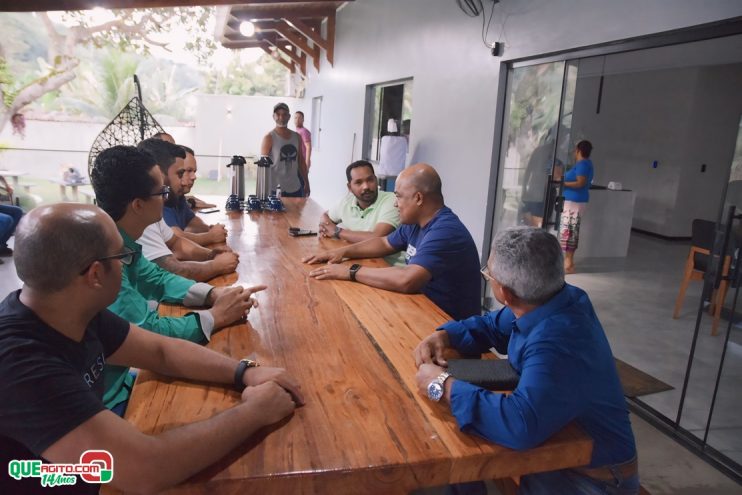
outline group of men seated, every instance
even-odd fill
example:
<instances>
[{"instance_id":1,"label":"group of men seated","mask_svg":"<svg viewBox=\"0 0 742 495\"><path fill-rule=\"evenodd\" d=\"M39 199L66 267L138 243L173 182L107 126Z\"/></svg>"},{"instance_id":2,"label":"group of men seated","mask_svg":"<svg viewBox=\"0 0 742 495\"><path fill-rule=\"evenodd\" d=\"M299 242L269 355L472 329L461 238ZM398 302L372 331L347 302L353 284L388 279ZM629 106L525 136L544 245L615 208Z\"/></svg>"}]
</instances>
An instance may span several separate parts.
<instances>
[{"instance_id":1,"label":"group of men seated","mask_svg":"<svg viewBox=\"0 0 742 495\"><path fill-rule=\"evenodd\" d=\"M257 302L252 296L267 287L214 287L204 281L235 270L240 258L226 246L227 232L223 225L208 225L195 215L184 197L195 181L196 159L192 149L152 137L134 146L116 146L100 153L90 174L98 206L68 203L36 207L17 225L14 262L23 286L0 302L0 466L14 459L42 459L54 463L77 463L85 450L108 450L116 461L112 486L132 492L156 492L178 483L226 455L262 427L279 421L305 402L300 381L284 370L245 359L239 361L204 347L215 331L246 318ZM454 319L425 338L414 351L419 389L432 400L448 404L461 430L516 449L531 449L574 420L595 439L591 464L582 468L523 476L520 484L522 493L639 493L636 453L628 414L608 342L586 293L565 283L561 248L552 234L533 228L504 230L495 236L487 264L481 271L503 309L481 316L479 259L473 239L459 218L444 203L440 175L428 164L415 164L399 174L393 194L379 191L372 164L360 160L346 167L348 195L319 218L321 235L348 241L339 248L307 255L303 262L323 265L308 272L315 280L344 279L395 292L425 294ZM176 428L157 435L143 434L122 418L135 379L130 368L144 368L172 377L234 386L243 394L240 404L199 423ZM452 378L446 371L445 349L452 348L470 356L494 348L507 356L520 377L519 386L509 395L492 392ZM40 490L39 478L24 477L0 474L0 494ZM159 316L157 306L161 301L202 308L177 318ZM340 264L344 259L384 257L391 266L383 268ZM97 492L99 485L80 482L70 488L72 493ZM454 487L461 492L478 493L483 484Z\"/></svg>"}]
</instances>

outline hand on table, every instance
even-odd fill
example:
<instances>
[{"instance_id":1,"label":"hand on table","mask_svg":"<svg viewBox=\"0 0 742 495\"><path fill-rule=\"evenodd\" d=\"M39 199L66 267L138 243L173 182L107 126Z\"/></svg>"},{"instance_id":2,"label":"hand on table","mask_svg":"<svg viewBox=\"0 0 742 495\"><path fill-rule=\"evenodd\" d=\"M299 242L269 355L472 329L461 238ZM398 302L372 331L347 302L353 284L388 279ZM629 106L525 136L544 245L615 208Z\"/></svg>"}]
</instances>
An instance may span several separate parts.
<instances>
[{"instance_id":1,"label":"hand on table","mask_svg":"<svg viewBox=\"0 0 742 495\"><path fill-rule=\"evenodd\" d=\"M421 341L413 352L416 365L419 369L424 363L435 364L442 366L447 366L447 362L444 356L444 351L451 346L449 340L447 331L436 331Z\"/></svg>"},{"instance_id":2,"label":"hand on table","mask_svg":"<svg viewBox=\"0 0 742 495\"><path fill-rule=\"evenodd\" d=\"M216 267L221 274L233 273L236 269L239 262L239 255L233 252L223 252L218 254L214 257L213 262Z\"/></svg>"},{"instance_id":3,"label":"hand on table","mask_svg":"<svg viewBox=\"0 0 742 495\"><path fill-rule=\"evenodd\" d=\"M248 386L242 393L242 401L253 405L255 411L259 416L256 420L263 426L275 423L286 417L294 411L296 404L292 398L291 394L274 381L269 381L256 386Z\"/></svg>"},{"instance_id":4,"label":"hand on table","mask_svg":"<svg viewBox=\"0 0 742 495\"><path fill-rule=\"evenodd\" d=\"M258 301L251 297L254 293L267 289L266 285L262 285L247 288L237 287L215 288L211 291L214 293L214 302L211 311L214 318L214 325L215 329L222 328L239 320L246 319L251 308L258 307Z\"/></svg>"},{"instance_id":5,"label":"hand on table","mask_svg":"<svg viewBox=\"0 0 742 495\"><path fill-rule=\"evenodd\" d=\"M326 221L322 221L319 223L318 232L320 237L327 238L331 238L333 237L336 225L334 223Z\"/></svg>"},{"instance_id":6,"label":"hand on table","mask_svg":"<svg viewBox=\"0 0 742 495\"><path fill-rule=\"evenodd\" d=\"M350 280L350 271L348 265L328 264L313 270L308 275L319 280Z\"/></svg>"},{"instance_id":7,"label":"hand on table","mask_svg":"<svg viewBox=\"0 0 742 495\"><path fill-rule=\"evenodd\" d=\"M226 243L227 233L225 226L218 223L210 226L208 233L208 238L211 243L215 244Z\"/></svg>"},{"instance_id":8,"label":"hand on table","mask_svg":"<svg viewBox=\"0 0 742 495\"><path fill-rule=\"evenodd\" d=\"M302 405L305 403L301 388L296 379L283 368L261 366L247 368L243 376L243 383L249 387L257 386L267 382L274 382L290 393L296 405Z\"/></svg>"},{"instance_id":9,"label":"hand on table","mask_svg":"<svg viewBox=\"0 0 742 495\"><path fill-rule=\"evenodd\" d=\"M302 262L310 264L329 263L341 263L344 257L344 249L334 249L336 250L325 251L319 252L313 255L307 256L302 258Z\"/></svg>"},{"instance_id":10,"label":"hand on table","mask_svg":"<svg viewBox=\"0 0 742 495\"><path fill-rule=\"evenodd\" d=\"M419 392L427 396L428 385L447 369L436 365L428 363L423 363L418 369L416 376L416 380ZM450 383L455 379L450 378L445 381L446 397L449 397Z\"/></svg>"}]
</instances>

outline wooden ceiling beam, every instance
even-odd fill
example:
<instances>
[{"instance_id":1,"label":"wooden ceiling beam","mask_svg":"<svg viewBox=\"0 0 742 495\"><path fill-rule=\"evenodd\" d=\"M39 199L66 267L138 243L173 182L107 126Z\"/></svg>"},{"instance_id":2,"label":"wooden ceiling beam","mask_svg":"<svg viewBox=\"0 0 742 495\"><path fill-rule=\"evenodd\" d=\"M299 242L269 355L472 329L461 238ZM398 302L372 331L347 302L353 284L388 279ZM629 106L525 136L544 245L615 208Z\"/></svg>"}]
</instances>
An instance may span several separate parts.
<instances>
[{"instance_id":1,"label":"wooden ceiling beam","mask_svg":"<svg viewBox=\"0 0 742 495\"><path fill-rule=\"evenodd\" d=\"M314 44L319 45L322 49L327 50L327 46L328 42L320 36L322 34L313 30L306 24L298 18L293 17L289 17L284 20L289 22L299 33L303 35L307 38L311 40Z\"/></svg>"},{"instance_id":2,"label":"wooden ceiling beam","mask_svg":"<svg viewBox=\"0 0 742 495\"><path fill-rule=\"evenodd\" d=\"M334 45L335 35L336 15L334 11L330 16L327 17L327 27L326 34L327 38L330 42L327 49L326 54L327 59L331 66L334 66Z\"/></svg>"},{"instance_id":3,"label":"wooden ceiling beam","mask_svg":"<svg viewBox=\"0 0 742 495\"><path fill-rule=\"evenodd\" d=\"M254 19L280 19L291 16L301 18L312 18L316 17L321 18L334 14L335 8L331 6L325 6L321 5L315 6L300 6L302 7L287 5L266 5L266 7L250 5L234 5L231 10L231 16L242 21Z\"/></svg>"}]
</instances>

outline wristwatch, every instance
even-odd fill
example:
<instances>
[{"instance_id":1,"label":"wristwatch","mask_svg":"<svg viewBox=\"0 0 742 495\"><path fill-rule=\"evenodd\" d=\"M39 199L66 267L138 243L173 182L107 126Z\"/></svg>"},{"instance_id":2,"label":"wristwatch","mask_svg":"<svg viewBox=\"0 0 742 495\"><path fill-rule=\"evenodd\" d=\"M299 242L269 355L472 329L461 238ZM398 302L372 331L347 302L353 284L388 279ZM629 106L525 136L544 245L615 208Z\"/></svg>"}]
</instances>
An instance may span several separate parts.
<instances>
[{"instance_id":1,"label":"wristwatch","mask_svg":"<svg viewBox=\"0 0 742 495\"><path fill-rule=\"evenodd\" d=\"M235 371L234 380L234 384L237 390L241 392L246 388L246 385L243 381L243 376L245 372L248 368L260 366L258 362L256 361L245 358L240 361Z\"/></svg>"},{"instance_id":2,"label":"wristwatch","mask_svg":"<svg viewBox=\"0 0 742 495\"><path fill-rule=\"evenodd\" d=\"M334 232L332 237L336 239L340 239L340 233L343 229L336 225L335 228Z\"/></svg>"},{"instance_id":3,"label":"wristwatch","mask_svg":"<svg viewBox=\"0 0 742 495\"><path fill-rule=\"evenodd\" d=\"M450 377L450 373L444 371L429 384L427 388L427 394L429 399L435 402L439 402L444 395L445 391L444 384L446 380Z\"/></svg>"},{"instance_id":4,"label":"wristwatch","mask_svg":"<svg viewBox=\"0 0 742 495\"><path fill-rule=\"evenodd\" d=\"M350 266L349 272L350 280L355 282L356 280L356 275L362 266L362 265L358 264L354 264Z\"/></svg>"}]
</instances>

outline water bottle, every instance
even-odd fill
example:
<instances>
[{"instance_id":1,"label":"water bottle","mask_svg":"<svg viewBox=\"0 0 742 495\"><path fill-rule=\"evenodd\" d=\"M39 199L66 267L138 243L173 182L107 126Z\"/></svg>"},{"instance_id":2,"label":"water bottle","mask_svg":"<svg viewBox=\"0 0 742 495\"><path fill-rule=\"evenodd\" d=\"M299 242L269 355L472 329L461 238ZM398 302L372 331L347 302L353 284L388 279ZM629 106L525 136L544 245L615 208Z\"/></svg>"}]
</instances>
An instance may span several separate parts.
<instances>
[{"instance_id":1,"label":"water bottle","mask_svg":"<svg viewBox=\"0 0 742 495\"><path fill-rule=\"evenodd\" d=\"M282 195L281 188L280 184L278 184L276 190L276 197L277 199L281 199Z\"/></svg>"}]
</instances>

